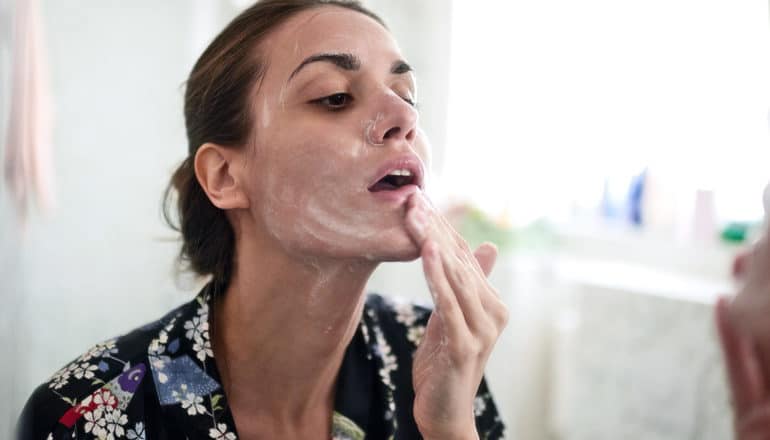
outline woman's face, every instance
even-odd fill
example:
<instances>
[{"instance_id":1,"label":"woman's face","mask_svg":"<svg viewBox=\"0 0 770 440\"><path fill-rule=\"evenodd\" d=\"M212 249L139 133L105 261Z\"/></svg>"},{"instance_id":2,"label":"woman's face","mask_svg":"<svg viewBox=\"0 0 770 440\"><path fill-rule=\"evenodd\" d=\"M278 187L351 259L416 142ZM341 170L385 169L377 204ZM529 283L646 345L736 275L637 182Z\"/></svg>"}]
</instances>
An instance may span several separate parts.
<instances>
[{"instance_id":1,"label":"woman's face","mask_svg":"<svg viewBox=\"0 0 770 440\"><path fill-rule=\"evenodd\" d=\"M423 185L428 152L426 140L418 128L418 114L413 104L415 97L415 78L390 33L375 21L360 13L342 8L326 6L297 14L273 32L259 47L267 68L253 95L254 148L248 151L244 179L250 203L250 211L257 224L291 253L314 256L369 259L374 261L403 260L417 257L418 251L408 236L403 219L407 197Z\"/></svg>"}]
</instances>

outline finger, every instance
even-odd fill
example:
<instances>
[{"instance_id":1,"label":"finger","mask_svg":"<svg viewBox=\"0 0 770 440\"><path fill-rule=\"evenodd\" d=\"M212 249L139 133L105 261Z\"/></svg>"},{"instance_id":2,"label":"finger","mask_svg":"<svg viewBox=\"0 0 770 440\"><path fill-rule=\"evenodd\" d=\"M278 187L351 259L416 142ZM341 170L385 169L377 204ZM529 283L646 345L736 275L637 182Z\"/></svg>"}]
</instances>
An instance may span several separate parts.
<instances>
[{"instance_id":1,"label":"finger","mask_svg":"<svg viewBox=\"0 0 770 440\"><path fill-rule=\"evenodd\" d=\"M485 242L480 245L474 252L474 255L485 276L489 276L493 268L497 258L498 252L497 247L493 243Z\"/></svg>"},{"instance_id":2,"label":"finger","mask_svg":"<svg viewBox=\"0 0 770 440\"><path fill-rule=\"evenodd\" d=\"M453 236L454 230L447 224L445 224L441 214L432 207L426 197L420 193L416 192L410 196L407 202L406 215L406 226L413 239L418 245L422 246L429 240L433 241L437 246L443 262L443 255L448 255L452 253L460 254L459 248L460 244L456 242Z\"/></svg>"},{"instance_id":3,"label":"finger","mask_svg":"<svg viewBox=\"0 0 770 440\"><path fill-rule=\"evenodd\" d=\"M428 237L428 221L424 212L423 212L418 209L407 211L406 220L406 225L407 231L410 235L412 240L420 249L424 244Z\"/></svg>"},{"instance_id":4,"label":"finger","mask_svg":"<svg viewBox=\"0 0 770 440\"><path fill-rule=\"evenodd\" d=\"M491 323L481 302L480 296L482 289L486 287L487 281L480 272L475 270L463 253L459 251L454 247L440 251L443 268L453 293L461 309L467 325L476 335L480 332L491 333Z\"/></svg>"},{"instance_id":5,"label":"finger","mask_svg":"<svg viewBox=\"0 0 770 440\"><path fill-rule=\"evenodd\" d=\"M507 325L509 317L508 307L502 300L497 289L490 285L482 294L481 299L482 305L488 314L491 315L498 329L501 330ZM485 242L476 249L474 255L481 269L487 278L490 274L496 261L498 253L497 248L493 243Z\"/></svg>"},{"instance_id":6,"label":"finger","mask_svg":"<svg viewBox=\"0 0 770 440\"><path fill-rule=\"evenodd\" d=\"M435 311L442 319L445 326L445 330L450 337L456 337L462 335L467 328L465 324L465 320L456 298L452 291L444 272L442 263L437 246L433 241L429 240L423 245L421 256L422 256L423 268L428 286L435 305Z\"/></svg>"},{"instance_id":7,"label":"finger","mask_svg":"<svg viewBox=\"0 0 770 440\"><path fill-rule=\"evenodd\" d=\"M427 217L422 240L431 240L437 245L444 272L462 313L468 328L487 339L495 338L507 321L507 307L501 303L496 292L486 280L486 275L492 268L497 255L497 248L491 243L484 243L478 250L478 254L486 267L482 268L476 255L470 249L467 243L454 229L445 217L438 212L423 195L415 194L408 206L408 217L414 216L414 220L408 219L407 223L416 230L423 214ZM420 236L416 231L413 235Z\"/></svg>"},{"instance_id":8,"label":"finger","mask_svg":"<svg viewBox=\"0 0 770 440\"><path fill-rule=\"evenodd\" d=\"M733 261L731 270L733 278L736 280L742 280L746 273L748 265L748 259L750 254L746 252L742 252L736 255Z\"/></svg>"},{"instance_id":9,"label":"finger","mask_svg":"<svg viewBox=\"0 0 770 440\"><path fill-rule=\"evenodd\" d=\"M742 440L765 440L770 439L770 404L767 403L752 409L743 417L736 421L736 429L737 439Z\"/></svg>"},{"instance_id":10,"label":"finger","mask_svg":"<svg viewBox=\"0 0 770 440\"><path fill-rule=\"evenodd\" d=\"M728 305L726 298L720 298L717 303L715 313L717 329L725 360L728 378L737 416L741 416L764 399L764 381L760 372L756 355L750 342L746 340L746 337L741 335L730 320L727 309Z\"/></svg>"},{"instance_id":11,"label":"finger","mask_svg":"<svg viewBox=\"0 0 770 440\"><path fill-rule=\"evenodd\" d=\"M405 221L407 229L413 241L421 248L429 237L433 237L439 244L446 239L440 235L436 227L437 223L433 213L433 209L426 197L419 191L412 194L407 201L406 208Z\"/></svg>"}]
</instances>

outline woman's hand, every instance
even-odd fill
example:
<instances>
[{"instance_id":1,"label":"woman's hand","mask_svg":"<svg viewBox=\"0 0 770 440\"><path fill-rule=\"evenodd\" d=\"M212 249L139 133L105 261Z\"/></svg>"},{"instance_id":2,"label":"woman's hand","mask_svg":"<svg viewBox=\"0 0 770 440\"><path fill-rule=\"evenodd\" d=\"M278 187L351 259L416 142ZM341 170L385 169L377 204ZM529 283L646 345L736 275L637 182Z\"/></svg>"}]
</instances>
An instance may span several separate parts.
<instances>
[{"instance_id":1,"label":"woman's hand","mask_svg":"<svg viewBox=\"0 0 770 440\"><path fill-rule=\"evenodd\" d=\"M495 343L507 322L508 312L494 287L489 284L486 277L491 271L498 253L493 244L483 244L473 253L465 241L433 207L421 193L416 193L407 201L406 226L413 240L420 248L426 280L435 304L435 309L428 322L424 338L416 351L413 362L413 383L415 392L414 413L415 421L425 439L477 439L473 409L474 399L482 378L487 360Z\"/></svg>"},{"instance_id":2,"label":"woman's hand","mask_svg":"<svg viewBox=\"0 0 770 440\"><path fill-rule=\"evenodd\" d=\"M754 342L748 333L740 331L730 318L728 299L722 298L716 305L716 324L725 360L734 414L734 424L736 440L770 440L770 402L768 398L766 375L764 376Z\"/></svg>"},{"instance_id":3,"label":"woman's hand","mask_svg":"<svg viewBox=\"0 0 770 440\"><path fill-rule=\"evenodd\" d=\"M716 324L724 356L733 404L736 436L737 440L751 440L770 439L770 394L768 390L770 371L770 235L766 233L753 247L751 251L740 254L735 259L732 266L732 275L742 285L736 298L730 303L724 298L720 299L716 307Z\"/></svg>"},{"instance_id":4,"label":"woman's hand","mask_svg":"<svg viewBox=\"0 0 770 440\"><path fill-rule=\"evenodd\" d=\"M736 297L730 305L728 309L730 321L738 326L737 330L751 338L757 349L757 354L764 377L770 378L770 230L753 246L750 252L738 256L733 265L733 274L742 285Z\"/></svg>"}]
</instances>

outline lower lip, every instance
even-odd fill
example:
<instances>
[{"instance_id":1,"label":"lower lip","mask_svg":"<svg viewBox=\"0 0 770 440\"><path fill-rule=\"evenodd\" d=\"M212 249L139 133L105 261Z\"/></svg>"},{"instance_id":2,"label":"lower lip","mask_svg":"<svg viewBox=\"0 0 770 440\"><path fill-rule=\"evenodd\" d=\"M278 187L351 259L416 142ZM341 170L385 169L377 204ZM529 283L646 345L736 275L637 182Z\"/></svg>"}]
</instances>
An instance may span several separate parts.
<instances>
[{"instance_id":1,"label":"lower lip","mask_svg":"<svg viewBox=\"0 0 770 440\"><path fill-rule=\"evenodd\" d=\"M390 203L401 204L405 202L410 196L419 190L418 185L410 184L401 187L395 190L391 190L371 192L371 195L381 201Z\"/></svg>"}]
</instances>

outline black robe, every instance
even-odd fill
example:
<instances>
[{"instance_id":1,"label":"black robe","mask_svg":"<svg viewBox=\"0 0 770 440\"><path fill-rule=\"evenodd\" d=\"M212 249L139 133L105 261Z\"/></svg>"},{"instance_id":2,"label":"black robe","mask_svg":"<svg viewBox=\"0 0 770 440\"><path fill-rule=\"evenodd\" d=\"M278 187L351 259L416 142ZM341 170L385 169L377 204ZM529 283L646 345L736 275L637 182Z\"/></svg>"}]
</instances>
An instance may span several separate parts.
<instances>
[{"instance_id":1,"label":"black robe","mask_svg":"<svg viewBox=\"0 0 770 440\"><path fill-rule=\"evenodd\" d=\"M237 438L236 428L224 393L209 340L208 319L212 298L211 285L206 285L194 300L175 309L159 320L117 338L98 344L59 371L35 390L25 406L18 424L18 436L23 439L186 439L212 439L233 440ZM330 439L421 439L413 418L412 355L424 332L431 310L409 303L400 303L371 293L367 298L359 327L346 351L338 378ZM473 406L479 439L502 439L504 428L486 384L483 380Z\"/></svg>"}]
</instances>

